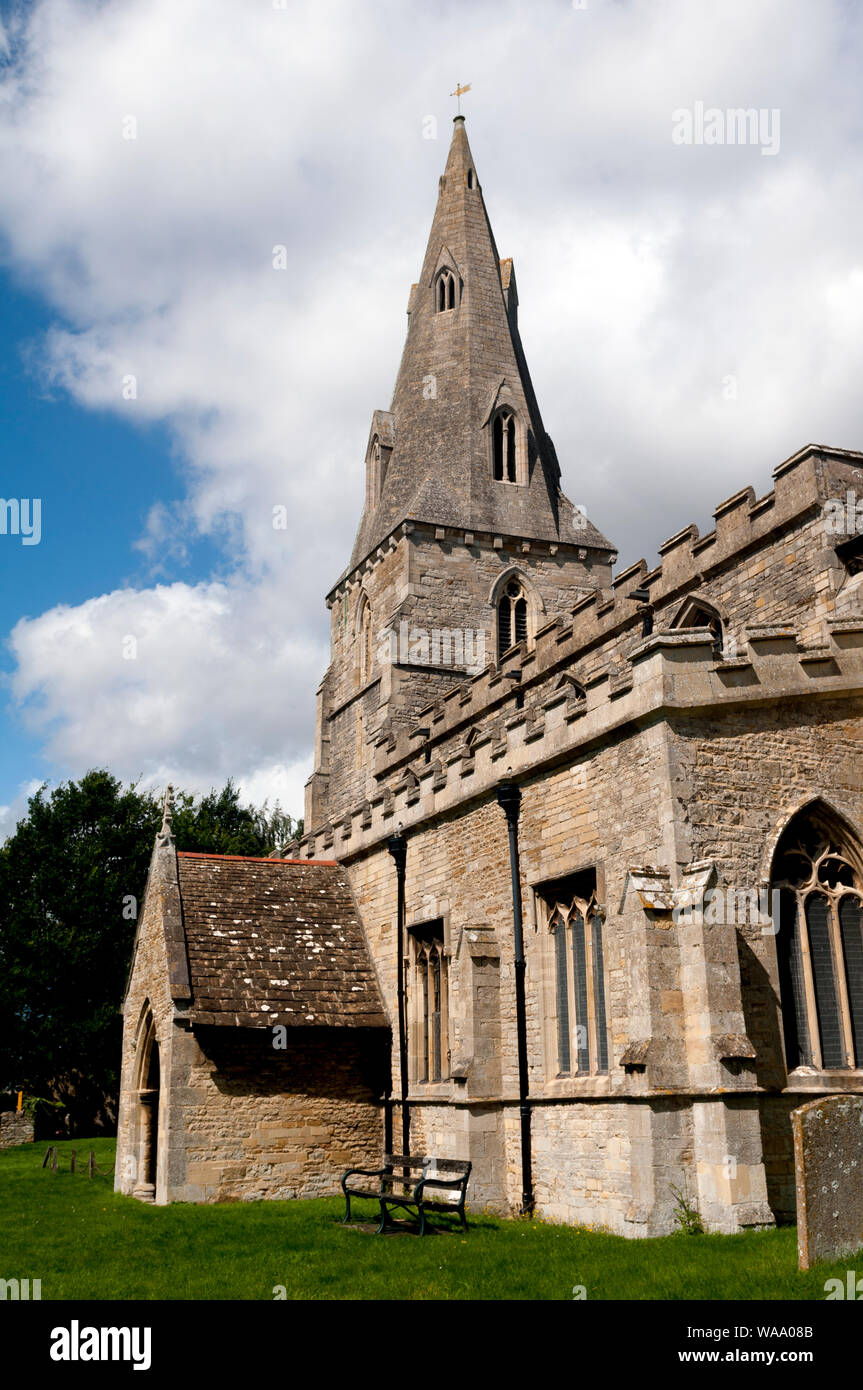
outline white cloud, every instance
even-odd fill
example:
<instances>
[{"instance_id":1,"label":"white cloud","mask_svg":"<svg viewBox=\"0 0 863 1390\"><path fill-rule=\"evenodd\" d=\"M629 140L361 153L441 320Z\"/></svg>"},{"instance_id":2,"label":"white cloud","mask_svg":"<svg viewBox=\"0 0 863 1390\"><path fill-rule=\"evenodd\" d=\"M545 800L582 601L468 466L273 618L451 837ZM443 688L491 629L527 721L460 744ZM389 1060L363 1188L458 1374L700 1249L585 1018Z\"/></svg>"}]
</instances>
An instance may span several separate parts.
<instances>
[{"instance_id":1,"label":"white cloud","mask_svg":"<svg viewBox=\"0 0 863 1390\"><path fill-rule=\"evenodd\" d=\"M0 805L0 843L13 832L17 824L27 814L27 803L43 783L38 779L28 779L15 787L13 798L8 804Z\"/></svg>"},{"instance_id":2,"label":"white cloud","mask_svg":"<svg viewBox=\"0 0 863 1390\"><path fill-rule=\"evenodd\" d=\"M501 254L516 257L523 336L546 426L554 437L567 489L632 561L692 519L707 530L716 503L748 482L765 492L771 467L809 439L860 447L861 308L860 13L834 0L728 0L720 6L592 0L585 11L560 3L401 4L298 0L285 10L232 0L41 0L14 34L0 97L0 223L13 270L51 302L58 320L42 344L38 370L85 406L170 428L187 485L185 504L155 503L140 543L157 579L169 578L199 533L221 540L226 564L219 582L120 590L16 626L14 696L57 765L72 772L106 761L116 773L209 786L231 773L257 796L295 796L310 743L314 691L327 657L323 595L345 564L362 502L361 462L371 410L388 405L401 346L407 290L420 264L448 139L453 51L471 90L468 128ZM781 108L781 153L767 160L752 148L684 148L671 143L671 111L694 103ZM137 662L123 662L118 643L127 632L140 636ZM272 507L288 504L293 530L273 531ZM423 116L437 114L440 139L423 140ZM273 246L287 246L288 271L272 269ZM122 397L126 377L136 377L136 399ZM722 394L728 376L736 378L736 400Z\"/></svg>"},{"instance_id":3,"label":"white cloud","mask_svg":"<svg viewBox=\"0 0 863 1390\"><path fill-rule=\"evenodd\" d=\"M141 591L119 590L74 607L58 606L34 620L21 620L9 638L18 668L12 680L13 694L23 701L28 725L43 736L48 756L60 766L82 768L96 760L152 786L168 781L204 790L230 776L271 796L297 793L297 769L306 757L313 711L306 695L319 674L322 652L290 628L280 591L267 583L174 584ZM263 768L273 769L272 790L268 792L260 774Z\"/></svg>"}]
</instances>

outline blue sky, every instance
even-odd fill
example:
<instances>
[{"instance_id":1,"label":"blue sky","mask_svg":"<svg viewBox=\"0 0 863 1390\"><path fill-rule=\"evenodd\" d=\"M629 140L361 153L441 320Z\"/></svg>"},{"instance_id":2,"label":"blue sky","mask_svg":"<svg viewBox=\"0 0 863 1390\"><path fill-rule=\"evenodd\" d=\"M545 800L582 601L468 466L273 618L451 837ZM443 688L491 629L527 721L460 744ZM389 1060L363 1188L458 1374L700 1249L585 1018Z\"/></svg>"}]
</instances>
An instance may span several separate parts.
<instances>
[{"instance_id":1,"label":"blue sky","mask_svg":"<svg viewBox=\"0 0 863 1390\"><path fill-rule=\"evenodd\" d=\"M313 737L315 691L327 664L328 616L322 599L346 563L363 500L363 456L373 410L388 407L403 340L408 292L421 264L451 129L455 81L472 83L464 104L472 150L501 255L515 258L522 336L546 427L554 440L567 493L616 544L625 567L691 522L709 531L715 506L745 485L768 492L773 468L808 441L863 448L863 102L863 8L837 0L587 0L471 0L294 0L284 9L266 0L36 0L0 3L0 360L1 496L42 496L43 538L37 547L0 535L0 631L3 677L0 835L13 826L32 783L106 765L121 778L205 790L234 776L246 798L300 814ZM779 112L775 148L677 143L674 113L697 106ZM288 506L291 527L273 530L274 506ZM287 248L287 270L274 268L275 246Z\"/></svg>"},{"instance_id":2,"label":"blue sky","mask_svg":"<svg viewBox=\"0 0 863 1390\"><path fill-rule=\"evenodd\" d=\"M135 547L153 503L181 499L184 490L168 431L158 423L138 429L109 414L80 408L40 370L39 344L56 318L39 297L25 291L7 271L0 271L0 431L3 442L2 496L43 500L40 545L26 545L9 535L0 538L0 632L7 633L20 618L33 618L58 604L75 606L94 594L149 582L151 564ZM14 798L21 783L56 776L57 767L42 755L42 740L29 734L7 698L0 707L0 803ZM167 556L166 567L193 581L207 575L220 564L218 549L209 538L197 538L182 564ZM15 663L4 642L0 667L7 678Z\"/></svg>"}]
</instances>

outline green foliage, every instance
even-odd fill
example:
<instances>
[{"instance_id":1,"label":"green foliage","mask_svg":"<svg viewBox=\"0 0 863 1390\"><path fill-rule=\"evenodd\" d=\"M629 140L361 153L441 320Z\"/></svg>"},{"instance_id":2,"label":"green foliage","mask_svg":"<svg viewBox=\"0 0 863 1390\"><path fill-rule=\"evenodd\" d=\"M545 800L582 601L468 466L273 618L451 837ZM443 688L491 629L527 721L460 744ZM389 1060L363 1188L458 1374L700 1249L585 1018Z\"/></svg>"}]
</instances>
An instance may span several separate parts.
<instances>
[{"instance_id":1,"label":"green foliage","mask_svg":"<svg viewBox=\"0 0 863 1390\"><path fill-rule=\"evenodd\" d=\"M17 1090L63 1102L73 1133L112 1126L117 1089L121 1028L119 1012L149 862L162 813L160 800L135 786L125 787L106 770L94 770L49 792L44 786L29 800L27 814L0 850L0 1090ZM182 792L177 795L173 827L177 848L223 854L266 855L298 826L280 811L240 806L237 789L230 783L198 799Z\"/></svg>"},{"instance_id":2,"label":"green foliage","mask_svg":"<svg viewBox=\"0 0 863 1390\"><path fill-rule=\"evenodd\" d=\"M31 1274L42 1279L42 1299L273 1300L277 1285L293 1300L455 1300L572 1301L574 1287L583 1285L588 1303L598 1300L823 1300L828 1277L846 1278L847 1260L826 1262L805 1273L798 1272L795 1228L727 1235L635 1239L534 1220L508 1220L469 1210L469 1233L387 1238L340 1226L344 1200L262 1201L156 1207L113 1193L111 1177L87 1178L86 1152L92 1147L102 1173L112 1172L114 1143L101 1137L59 1144L58 1174L40 1168L46 1145L23 1145L0 1153L0 1239L6 1275ZM376 1225L378 1214L375 1203L357 1204L357 1220ZM77 1173L70 1173L70 1148L78 1147Z\"/></svg>"},{"instance_id":3,"label":"green foliage","mask_svg":"<svg viewBox=\"0 0 863 1390\"><path fill-rule=\"evenodd\" d=\"M703 1235L705 1231L702 1219L696 1207L689 1200L685 1192L678 1187L671 1185L670 1190L676 1201L673 1212L682 1232L691 1235Z\"/></svg>"},{"instance_id":4,"label":"green foliage","mask_svg":"<svg viewBox=\"0 0 863 1390\"><path fill-rule=\"evenodd\" d=\"M283 813L277 804L272 812L266 805L259 809L240 806L238 792L230 779L220 793L213 791L196 801L194 797L182 792L176 795L172 829L178 849L211 853L253 856L268 855L273 849L280 848L294 835L302 832L302 823Z\"/></svg>"},{"instance_id":5,"label":"green foliage","mask_svg":"<svg viewBox=\"0 0 863 1390\"><path fill-rule=\"evenodd\" d=\"M140 893L160 815L155 800L121 784L106 771L94 771L49 793L42 787L30 800L26 817L0 851L0 1081L5 1087L64 1101L75 1121L107 1122L106 1098L115 1087L120 1033L117 1014L135 923L123 917L123 897Z\"/></svg>"},{"instance_id":6,"label":"green foliage","mask_svg":"<svg viewBox=\"0 0 863 1390\"><path fill-rule=\"evenodd\" d=\"M63 1102L42 1097L25 1096L22 1101L22 1110L32 1119L48 1114L53 1110L61 1111L65 1108Z\"/></svg>"}]
</instances>

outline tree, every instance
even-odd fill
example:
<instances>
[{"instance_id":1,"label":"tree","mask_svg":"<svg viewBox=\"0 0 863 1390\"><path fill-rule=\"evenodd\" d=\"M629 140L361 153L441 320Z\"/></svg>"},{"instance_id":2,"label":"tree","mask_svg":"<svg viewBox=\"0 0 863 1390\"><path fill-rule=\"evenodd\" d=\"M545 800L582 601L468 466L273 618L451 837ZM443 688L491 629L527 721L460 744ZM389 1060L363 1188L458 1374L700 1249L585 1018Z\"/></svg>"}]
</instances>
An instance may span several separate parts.
<instances>
[{"instance_id":1,"label":"tree","mask_svg":"<svg viewBox=\"0 0 863 1390\"><path fill-rule=\"evenodd\" d=\"M29 1094L64 1102L73 1132L112 1127L118 1090L121 1024L119 1012L148 864L162 813L160 800L134 786L125 787L107 771L95 770L48 793L44 786L29 801L27 814L0 850L0 1090L22 1088ZM242 806L231 780L219 793L213 791L198 800L182 791L176 797L173 827L177 848L224 854L265 855L301 826L279 811Z\"/></svg>"},{"instance_id":2,"label":"tree","mask_svg":"<svg viewBox=\"0 0 863 1390\"><path fill-rule=\"evenodd\" d=\"M99 1126L109 1122L109 1098L116 1089L120 1034L117 1013L135 927L134 914L124 915L124 900L140 895L161 813L156 800L132 787L126 789L106 771L94 771L47 794L44 786L29 801L27 814L0 852L0 1073L5 1086L22 1086L28 1093L60 1100L68 1107L74 1128L86 1117Z\"/></svg>"},{"instance_id":3,"label":"tree","mask_svg":"<svg viewBox=\"0 0 863 1390\"><path fill-rule=\"evenodd\" d=\"M211 853L243 855L267 855L275 849L281 849L293 836L302 833L302 823L281 812L278 803L272 812L266 804L258 810L240 805L238 792L230 778L220 793L213 791L196 802L193 796L183 793L176 796L172 826L177 848Z\"/></svg>"}]
</instances>

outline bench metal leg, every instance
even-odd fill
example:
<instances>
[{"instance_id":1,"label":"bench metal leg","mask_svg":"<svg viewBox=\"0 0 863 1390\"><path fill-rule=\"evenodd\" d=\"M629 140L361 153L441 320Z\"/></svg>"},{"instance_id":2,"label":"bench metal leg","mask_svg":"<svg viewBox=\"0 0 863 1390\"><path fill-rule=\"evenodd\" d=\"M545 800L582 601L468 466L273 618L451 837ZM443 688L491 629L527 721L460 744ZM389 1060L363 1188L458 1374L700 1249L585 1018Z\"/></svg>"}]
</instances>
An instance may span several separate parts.
<instances>
[{"instance_id":1,"label":"bench metal leg","mask_svg":"<svg viewBox=\"0 0 863 1390\"><path fill-rule=\"evenodd\" d=\"M349 1194L345 1190L346 1209L344 1218L342 1220L342 1224L349 1224L351 1213L351 1199Z\"/></svg>"},{"instance_id":2,"label":"bench metal leg","mask_svg":"<svg viewBox=\"0 0 863 1390\"><path fill-rule=\"evenodd\" d=\"M387 1206L385 1201L381 1201L380 1205L381 1209L381 1217L378 1229L377 1234L383 1234L388 1224L388 1213Z\"/></svg>"}]
</instances>

